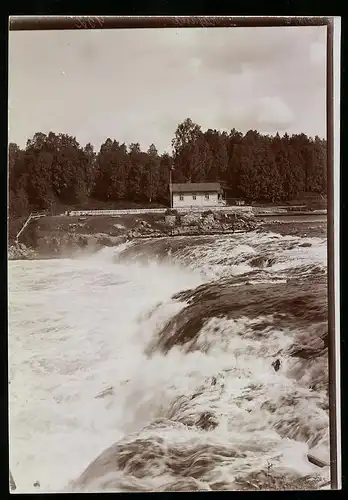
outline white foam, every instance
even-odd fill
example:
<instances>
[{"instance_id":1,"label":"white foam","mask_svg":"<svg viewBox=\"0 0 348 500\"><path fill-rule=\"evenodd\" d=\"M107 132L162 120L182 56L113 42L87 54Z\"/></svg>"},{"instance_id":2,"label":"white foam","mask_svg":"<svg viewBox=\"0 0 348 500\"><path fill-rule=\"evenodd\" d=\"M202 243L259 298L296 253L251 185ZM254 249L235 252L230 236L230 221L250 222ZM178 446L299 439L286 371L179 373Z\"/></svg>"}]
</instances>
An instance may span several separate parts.
<instances>
[{"instance_id":1,"label":"white foam","mask_svg":"<svg viewBox=\"0 0 348 500\"><path fill-rule=\"evenodd\" d=\"M40 491L60 491L74 479L107 447L132 432L138 432L156 417L166 417L169 407L176 398L194 393L201 386L206 387L191 407L178 411L181 416L211 410L218 416L220 424L214 431L206 433L193 428L184 432L174 427L167 427L156 431L163 434L168 442L189 444L195 441L233 446L245 451L247 459L238 458L224 469L223 465L213 472L218 478L264 468L269 460L291 468L301 474L313 469L304 460L308 445L297 442L296 431L290 441L275 429L280 420L292 429L298 409L282 403L282 398L299 394L304 401L303 420L313 418L309 423L313 432L320 432L327 424L327 414L316 407L320 400L312 398L310 390L298 384L291 361L283 358L283 369L276 374L270 364L278 350L288 349L297 333L293 331L282 332L272 325L272 317L253 319L242 317L237 320L213 319L203 326L197 344L212 346L206 352L198 350L188 353L176 346L165 356L157 352L150 359L144 354L146 346L167 321L186 304L171 300L173 293L197 286L232 269L232 273L243 273L250 268L242 259L260 252L271 241L288 260L289 267L297 258L297 252L284 250L284 238L249 235L238 235L237 240L223 238L214 244L184 250L178 262L189 262L189 267L151 262L146 266L135 263L117 263L117 256L132 244L127 243L115 249L107 248L92 256L58 260L11 262L9 269L10 294L9 298L10 410L10 466L20 492L38 491L32 484L40 480ZM266 318L271 324L268 334L257 340L253 337L252 323ZM301 259L310 262L323 262L322 249L301 248ZM209 385L206 378L220 374L224 390ZM263 407L268 401L278 409L272 414ZM226 256L237 263L226 265L218 262ZM95 397L107 388L113 388L101 398ZM327 447L324 437L318 446Z\"/></svg>"}]
</instances>

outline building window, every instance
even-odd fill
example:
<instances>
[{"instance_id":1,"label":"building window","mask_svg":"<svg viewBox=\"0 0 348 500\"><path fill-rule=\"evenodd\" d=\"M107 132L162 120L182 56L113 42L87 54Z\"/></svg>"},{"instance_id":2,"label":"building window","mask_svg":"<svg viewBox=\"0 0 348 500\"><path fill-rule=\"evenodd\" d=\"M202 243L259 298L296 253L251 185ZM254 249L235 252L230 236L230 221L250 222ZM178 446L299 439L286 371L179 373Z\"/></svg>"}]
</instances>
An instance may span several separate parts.
<instances>
[{"instance_id":1,"label":"building window","mask_svg":"<svg viewBox=\"0 0 348 500\"><path fill-rule=\"evenodd\" d=\"M205 194L205 200L209 200L209 194Z\"/></svg>"},{"instance_id":2,"label":"building window","mask_svg":"<svg viewBox=\"0 0 348 500\"><path fill-rule=\"evenodd\" d=\"M184 198L183 194L180 194L179 197L180 201L183 201L184 199Z\"/></svg>"},{"instance_id":3,"label":"building window","mask_svg":"<svg viewBox=\"0 0 348 500\"><path fill-rule=\"evenodd\" d=\"M196 194L193 194L192 196L193 200L196 200Z\"/></svg>"}]
</instances>

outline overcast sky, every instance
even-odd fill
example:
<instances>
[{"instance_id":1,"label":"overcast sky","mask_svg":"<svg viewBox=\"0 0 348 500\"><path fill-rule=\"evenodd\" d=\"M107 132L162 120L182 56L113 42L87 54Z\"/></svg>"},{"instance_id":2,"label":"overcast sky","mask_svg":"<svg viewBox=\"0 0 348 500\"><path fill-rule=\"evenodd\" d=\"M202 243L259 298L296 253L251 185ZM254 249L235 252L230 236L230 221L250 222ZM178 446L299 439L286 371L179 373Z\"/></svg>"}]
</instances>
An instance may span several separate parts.
<instances>
[{"instance_id":1,"label":"overcast sky","mask_svg":"<svg viewBox=\"0 0 348 500\"><path fill-rule=\"evenodd\" d=\"M271 28L203 28L116 30L82 30L10 32L9 45L9 139L24 148L27 139L37 132L70 133L83 145L90 141L97 149L107 137L126 143L138 142L145 150L153 141L160 151L168 150L177 125L188 116L204 128L246 130L256 129L263 133L305 133L312 136L326 137L326 27L277 27Z\"/></svg>"}]
</instances>

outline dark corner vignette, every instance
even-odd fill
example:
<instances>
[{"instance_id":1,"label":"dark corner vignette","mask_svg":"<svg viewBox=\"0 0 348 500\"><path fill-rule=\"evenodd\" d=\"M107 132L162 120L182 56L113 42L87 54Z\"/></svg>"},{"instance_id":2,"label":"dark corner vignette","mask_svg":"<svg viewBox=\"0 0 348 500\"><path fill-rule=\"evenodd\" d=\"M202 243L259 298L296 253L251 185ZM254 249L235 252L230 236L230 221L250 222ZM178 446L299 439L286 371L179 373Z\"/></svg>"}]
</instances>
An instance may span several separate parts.
<instances>
[{"instance_id":1,"label":"dark corner vignette","mask_svg":"<svg viewBox=\"0 0 348 500\"><path fill-rule=\"evenodd\" d=\"M279 17L279 18L263 16L251 18L239 16L240 17L228 16L135 16L75 16L11 16L9 23L9 27L10 31L27 30L93 29L103 29L158 28L229 27L266 27L277 26L281 27L292 26L321 26L328 25L330 18L322 16L314 17Z\"/></svg>"},{"instance_id":2,"label":"dark corner vignette","mask_svg":"<svg viewBox=\"0 0 348 500\"><path fill-rule=\"evenodd\" d=\"M334 186L334 126L333 77L333 57L334 41L333 22L328 24L327 29L327 145L328 199L328 221L327 225L328 247L328 327L330 343L328 348L329 358L329 377L330 391L329 395L330 403L330 450L331 472L331 485L333 489L337 489L338 483L337 470L337 411L336 402L337 398L336 389L336 343L335 320L336 307L335 298L335 279L334 275L335 271L334 254Z\"/></svg>"},{"instance_id":3,"label":"dark corner vignette","mask_svg":"<svg viewBox=\"0 0 348 500\"><path fill-rule=\"evenodd\" d=\"M348 163L348 150L346 142L348 131L347 123L348 111L348 102L347 98L348 82L347 78L348 72L347 62L348 60L348 21L346 17L341 17L341 51L340 62L341 66L340 83L341 92L340 97L340 166L339 170L340 174L340 184L339 188L340 198L340 205L339 209L340 217L339 231L340 235L339 260L340 286L340 298L339 311L336 312L340 317L340 352L341 363L340 378L339 382L341 387L341 406L340 410L341 420L341 442L342 454L341 459L342 481L342 489L347 489L347 455L346 446L348 437L346 422L348 421L347 410L347 371L344 367L344 363L347 358L347 342L346 333L348 322L348 308L347 281L348 269L346 256L348 251L346 234L348 221L348 209L345 188L348 182L347 170L346 166Z\"/></svg>"},{"instance_id":4,"label":"dark corner vignette","mask_svg":"<svg viewBox=\"0 0 348 500\"><path fill-rule=\"evenodd\" d=\"M7 164L8 166L8 33L4 33L3 38L5 42L3 45L4 58L4 62L1 66L1 72L3 76L5 92L4 93L5 98L1 101L3 110L3 117L4 121L2 129L3 143L3 148L0 186L1 192L1 268L0 272L1 296L0 314L3 334L1 340L2 342L1 351L4 358L1 364L2 378L2 413L3 415L1 428L3 452L4 461L5 465L1 480L2 491L8 490L8 459L9 441L8 426L9 420L8 416L9 402L8 369L8 267L8 263L7 259L8 255L8 172ZM5 23L4 32L7 28Z\"/></svg>"}]
</instances>

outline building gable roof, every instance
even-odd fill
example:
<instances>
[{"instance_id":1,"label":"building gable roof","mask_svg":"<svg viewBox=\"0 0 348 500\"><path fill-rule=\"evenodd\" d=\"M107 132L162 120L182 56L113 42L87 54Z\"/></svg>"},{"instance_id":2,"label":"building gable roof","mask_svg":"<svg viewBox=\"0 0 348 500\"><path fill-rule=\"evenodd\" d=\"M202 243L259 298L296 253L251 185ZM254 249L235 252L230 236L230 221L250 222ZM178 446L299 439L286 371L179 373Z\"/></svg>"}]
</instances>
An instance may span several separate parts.
<instances>
[{"instance_id":1,"label":"building gable roof","mask_svg":"<svg viewBox=\"0 0 348 500\"><path fill-rule=\"evenodd\" d=\"M172 184L172 191L175 192L190 192L188 193L195 192L219 192L221 189L220 183L176 183Z\"/></svg>"}]
</instances>

